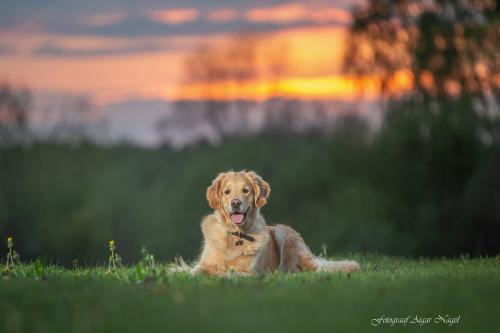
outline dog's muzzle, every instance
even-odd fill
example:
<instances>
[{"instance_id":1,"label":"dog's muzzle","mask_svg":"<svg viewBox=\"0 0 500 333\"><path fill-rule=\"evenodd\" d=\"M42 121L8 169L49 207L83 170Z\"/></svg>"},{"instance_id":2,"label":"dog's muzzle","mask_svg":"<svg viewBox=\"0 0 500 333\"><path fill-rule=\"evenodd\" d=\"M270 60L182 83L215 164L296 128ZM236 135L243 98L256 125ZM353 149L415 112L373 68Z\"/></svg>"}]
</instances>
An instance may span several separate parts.
<instances>
[{"instance_id":1,"label":"dog's muzzle","mask_svg":"<svg viewBox=\"0 0 500 333\"><path fill-rule=\"evenodd\" d=\"M239 226L244 224L247 213L248 212L242 212L236 211L238 212L234 212L230 213L231 222L236 225Z\"/></svg>"}]
</instances>

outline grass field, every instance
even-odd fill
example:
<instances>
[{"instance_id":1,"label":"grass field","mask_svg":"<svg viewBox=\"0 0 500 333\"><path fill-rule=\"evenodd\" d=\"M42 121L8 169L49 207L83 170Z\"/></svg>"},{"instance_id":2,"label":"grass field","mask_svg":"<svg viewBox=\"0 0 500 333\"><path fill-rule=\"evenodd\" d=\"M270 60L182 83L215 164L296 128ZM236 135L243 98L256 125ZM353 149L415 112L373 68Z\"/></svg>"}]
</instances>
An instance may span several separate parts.
<instances>
[{"instance_id":1,"label":"grass field","mask_svg":"<svg viewBox=\"0 0 500 333\"><path fill-rule=\"evenodd\" d=\"M157 264L154 269L144 263L118 269L109 274L106 267L67 269L55 266L45 266L38 262L16 266L14 271L4 271L0 286L0 332L196 332L202 330L209 332L322 332L405 331L490 332L498 329L500 322L500 258L414 260L374 255L350 255L361 263L362 271L352 275L313 273L287 274L273 274L251 277L232 276L223 278L199 276L170 272L168 264ZM397 323L392 328L388 318L408 318L407 324ZM460 316L455 324L451 318ZM439 317L450 319L443 322Z\"/></svg>"}]
</instances>

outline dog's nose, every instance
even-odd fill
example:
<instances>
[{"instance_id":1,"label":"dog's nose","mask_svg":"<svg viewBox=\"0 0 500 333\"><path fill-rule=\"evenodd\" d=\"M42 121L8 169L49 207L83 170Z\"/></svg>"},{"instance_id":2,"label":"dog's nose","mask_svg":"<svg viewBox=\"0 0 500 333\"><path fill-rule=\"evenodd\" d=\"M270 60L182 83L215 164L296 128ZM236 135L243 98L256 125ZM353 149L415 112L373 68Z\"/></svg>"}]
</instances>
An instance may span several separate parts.
<instances>
[{"instance_id":1,"label":"dog's nose","mask_svg":"<svg viewBox=\"0 0 500 333\"><path fill-rule=\"evenodd\" d=\"M233 208L239 208L241 205L241 200L237 199L233 199L231 202L232 209Z\"/></svg>"}]
</instances>

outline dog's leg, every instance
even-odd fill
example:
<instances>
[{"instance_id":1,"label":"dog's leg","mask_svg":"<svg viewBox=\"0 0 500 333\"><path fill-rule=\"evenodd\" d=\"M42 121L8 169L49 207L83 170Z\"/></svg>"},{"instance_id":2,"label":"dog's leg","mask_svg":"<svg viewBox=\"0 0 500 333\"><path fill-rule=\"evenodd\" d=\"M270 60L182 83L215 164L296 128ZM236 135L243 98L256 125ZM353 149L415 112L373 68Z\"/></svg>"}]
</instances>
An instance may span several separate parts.
<instances>
[{"instance_id":1,"label":"dog's leg","mask_svg":"<svg viewBox=\"0 0 500 333\"><path fill-rule=\"evenodd\" d=\"M276 225L274 232L274 237L277 243L280 258L279 265L279 270L282 272L299 272L307 269L309 265L304 265L302 258L302 245L303 241L298 233L289 227L282 225Z\"/></svg>"},{"instance_id":2,"label":"dog's leg","mask_svg":"<svg viewBox=\"0 0 500 333\"><path fill-rule=\"evenodd\" d=\"M220 269L217 264L213 265L201 264L199 265L194 267L191 272L193 274L199 274L216 275L220 275L225 273L225 269Z\"/></svg>"},{"instance_id":3,"label":"dog's leg","mask_svg":"<svg viewBox=\"0 0 500 333\"><path fill-rule=\"evenodd\" d=\"M219 275L224 274L226 270L225 263L226 240L225 236L226 232L222 224L218 221L216 216L212 214L205 217L201 223L201 227L204 239L202 252L198 261L191 271L193 274L202 273L210 275Z\"/></svg>"},{"instance_id":4,"label":"dog's leg","mask_svg":"<svg viewBox=\"0 0 500 333\"><path fill-rule=\"evenodd\" d=\"M359 270L360 268L359 264L354 261L333 261L326 259L316 257L305 243L299 233L289 227L282 225L278 225L275 229L275 237L280 253L280 263L279 268L281 272L315 271L332 272L346 272L351 273Z\"/></svg>"}]
</instances>

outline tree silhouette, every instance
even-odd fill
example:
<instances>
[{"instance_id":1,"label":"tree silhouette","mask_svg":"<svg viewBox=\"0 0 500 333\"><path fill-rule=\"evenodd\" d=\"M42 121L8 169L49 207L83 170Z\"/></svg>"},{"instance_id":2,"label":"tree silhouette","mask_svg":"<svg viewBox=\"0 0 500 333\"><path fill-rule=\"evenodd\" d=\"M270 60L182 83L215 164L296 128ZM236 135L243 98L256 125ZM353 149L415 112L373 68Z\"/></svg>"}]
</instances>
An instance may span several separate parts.
<instances>
[{"instance_id":1,"label":"tree silhouette","mask_svg":"<svg viewBox=\"0 0 500 333\"><path fill-rule=\"evenodd\" d=\"M392 1L386 0L370 0L367 5L356 8L353 12L353 22L351 26L351 36L345 58L345 68L348 73L359 75L375 75L379 80L379 88L384 97L393 98L395 90L391 86L398 71L407 71L414 80L413 94L426 99L443 100L449 98L456 98L464 94L476 97L491 106L491 96L495 96L497 105L500 88L500 37L498 4L492 0L458 1L439 0L429 1L405 0Z\"/></svg>"},{"instance_id":2,"label":"tree silhouette","mask_svg":"<svg viewBox=\"0 0 500 333\"><path fill-rule=\"evenodd\" d=\"M258 37L250 34L243 34L234 36L230 42L223 45L202 43L185 59L185 75L187 84L196 84L199 88L198 93L202 98L207 121L216 133L223 139L229 130L228 124L232 119L237 123L244 124L245 111L246 103L237 103L242 98L238 94L242 91L245 84L257 79L258 75L257 51ZM230 108L230 101L237 104L235 108ZM226 91L221 91L221 84L226 87Z\"/></svg>"},{"instance_id":3,"label":"tree silhouette","mask_svg":"<svg viewBox=\"0 0 500 333\"><path fill-rule=\"evenodd\" d=\"M31 96L28 90L14 87L5 82L0 84L0 145L7 145L21 142L27 138L28 134L28 121L31 105Z\"/></svg>"},{"instance_id":4,"label":"tree silhouette","mask_svg":"<svg viewBox=\"0 0 500 333\"><path fill-rule=\"evenodd\" d=\"M157 123L157 129L162 141L180 147L188 144L206 141L213 144L221 142L231 136L243 136L262 130L265 125L273 129L278 127L289 128L293 127L289 118L293 117L295 121L301 121L296 116L296 111L281 110L289 107L291 103L282 103L282 99L274 99L270 98L278 95L280 85L288 70L287 44L273 41L263 42L263 36L256 33L239 33L224 41L201 42L184 60L184 79L180 86L180 91L189 91L194 100L181 100L176 102L172 113ZM266 91L259 91L257 85L265 82ZM260 101L260 97L271 99ZM291 107L296 109L296 104Z\"/></svg>"},{"instance_id":5,"label":"tree silhouette","mask_svg":"<svg viewBox=\"0 0 500 333\"><path fill-rule=\"evenodd\" d=\"M497 156L500 146L500 37L499 5L494 1L486 0L455 1L441 0L420 1L414 0L369 0L366 4L353 10L353 22L344 64L346 72L359 77L376 79L385 110L383 125L375 140L375 148L380 159L381 181L379 185L390 189L395 198L403 198L408 210L396 217L400 228L407 231L419 244L418 251L423 254L442 253L449 255L464 253L494 253L497 248L491 244L498 244L498 236L492 236L498 229L499 219L495 212L480 212L487 197L489 202L498 202L500 198L498 187L489 185L498 183L498 177L491 171L498 162ZM413 83L411 90L402 95L398 87L398 77L402 72L409 76Z\"/></svg>"}]
</instances>

